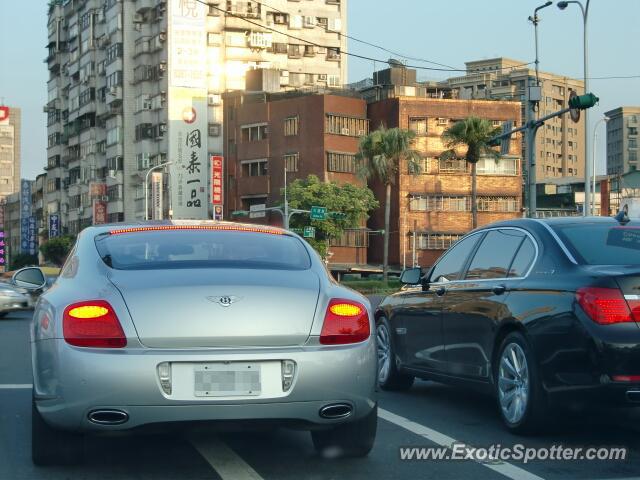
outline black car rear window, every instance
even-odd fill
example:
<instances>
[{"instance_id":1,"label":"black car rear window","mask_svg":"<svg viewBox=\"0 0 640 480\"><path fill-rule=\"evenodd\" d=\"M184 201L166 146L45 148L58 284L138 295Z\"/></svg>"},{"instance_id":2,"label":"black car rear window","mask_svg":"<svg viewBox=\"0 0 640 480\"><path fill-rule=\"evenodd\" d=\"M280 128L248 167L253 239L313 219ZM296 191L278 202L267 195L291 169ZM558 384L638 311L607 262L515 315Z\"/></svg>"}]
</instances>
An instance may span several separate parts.
<instances>
[{"instance_id":1,"label":"black car rear window","mask_svg":"<svg viewBox=\"0 0 640 480\"><path fill-rule=\"evenodd\" d=\"M97 235L95 242L97 249L103 261L113 269L132 270L199 268L239 268L258 269L303 270L310 268L311 261L306 249L298 238L287 235L277 235L244 231L204 230L183 230L138 231L127 233Z\"/></svg>"},{"instance_id":2,"label":"black car rear window","mask_svg":"<svg viewBox=\"0 0 640 480\"><path fill-rule=\"evenodd\" d=\"M577 224L550 225L571 252L579 263L593 265L619 265L640 264L640 227L597 223L581 223Z\"/></svg>"}]
</instances>

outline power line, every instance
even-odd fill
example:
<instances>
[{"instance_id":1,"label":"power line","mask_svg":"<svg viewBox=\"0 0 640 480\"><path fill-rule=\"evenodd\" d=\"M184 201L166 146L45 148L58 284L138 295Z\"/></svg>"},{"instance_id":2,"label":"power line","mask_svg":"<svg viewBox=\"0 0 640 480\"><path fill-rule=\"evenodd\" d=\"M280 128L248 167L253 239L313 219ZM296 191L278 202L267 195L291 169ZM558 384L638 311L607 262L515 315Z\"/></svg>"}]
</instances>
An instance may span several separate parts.
<instances>
[{"instance_id":1,"label":"power line","mask_svg":"<svg viewBox=\"0 0 640 480\"><path fill-rule=\"evenodd\" d=\"M612 76L594 77L590 77L587 79L592 80L598 80L619 79L633 79L640 78L640 75L629 75L627 76Z\"/></svg>"},{"instance_id":2,"label":"power line","mask_svg":"<svg viewBox=\"0 0 640 480\"><path fill-rule=\"evenodd\" d=\"M233 13L202 0L196 0L197 2L224 13L229 16L240 19L248 23L281 35L321 48L340 48L331 46L323 45L289 34L254 21L248 19L240 15ZM466 69L439 68L410 65L402 65L406 68L411 68L419 70L451 72L461 72L468 73ZM344 51L339 52L352 57L385 64L388 61L375 58ZM504 70L509 70L520 67L530 65L535 62L530 62L494 70L491 71Z\"/></svg>"},{"instance_id":3,"label":"power line","mask_svg":"<svg viewBox=\"0 0 640 480\"><path fill-rule=\"evenodd\" d=\"M380 45L375 44L341 32L336 32L338 35L357 42L376 48L396 56L409 60L432 64L437 66L444 67L455 70L456 68L449 65L436 62L418 57L414 57L402 54L403 53L396 52ZM254 0L255 3L283 14L289 15L290 13L277 8L262 2ZM314 24L314 28L318 26Z\"/></svg>"}]
</instances>

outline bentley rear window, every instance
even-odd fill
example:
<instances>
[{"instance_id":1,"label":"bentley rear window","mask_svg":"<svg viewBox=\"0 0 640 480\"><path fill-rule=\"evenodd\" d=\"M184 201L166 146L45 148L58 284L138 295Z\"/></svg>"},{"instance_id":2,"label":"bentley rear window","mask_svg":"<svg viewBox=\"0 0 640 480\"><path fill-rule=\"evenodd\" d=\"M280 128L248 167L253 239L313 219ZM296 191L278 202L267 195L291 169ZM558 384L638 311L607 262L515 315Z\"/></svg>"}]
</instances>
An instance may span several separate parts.
<instances>
[{"instance_id":1,"label":"bentley rear window","mask_svg":"<svg viewBox=\"0 0 640 480\"><path fill-rule=\"evenodd\" d=\"M300 240L292 236L249 231L201 230L158 230L132 229L103 234L96 237L96 246L103 261L113 269L133 270L196 268L232 268L302 270L310 268L311 262L306 249Z\"/></svg>"},{"instance_id":2,"label":"bentley rear window","mask_svg":"<svg viewBox=\"0 0 640 480\"><path fill-rule=\"evenodd\" d=\"M640 264L640 228L635 226L627 226L607 224L585 223L581 224L551 225L553 229L558 235L577 260L580 263L592 265L617 265Z\"/></svg>"}]
</instances>

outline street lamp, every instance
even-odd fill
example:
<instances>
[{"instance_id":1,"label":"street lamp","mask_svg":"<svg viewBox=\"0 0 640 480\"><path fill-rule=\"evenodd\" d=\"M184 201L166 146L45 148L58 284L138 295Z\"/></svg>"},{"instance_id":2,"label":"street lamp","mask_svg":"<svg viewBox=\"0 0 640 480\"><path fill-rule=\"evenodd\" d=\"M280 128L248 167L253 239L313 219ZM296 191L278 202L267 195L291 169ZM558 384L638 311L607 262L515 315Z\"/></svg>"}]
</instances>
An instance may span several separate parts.
<instances>
[{"instance_id":1,"label":"street lamp","mask_svg":"<svg viewBox=\"0 0 640 480\"><path fill-rule=\"evenodd\" d=\"M145 207L145 212L144 219L148 221L148 186L149 176L152 171L160 169L172 164L174 162L169 161L156 166L149 169L146 174L145 179L144 187Z\"/></svg>"},{"instance_id":2,"label":"street lamp","mask_svg":"<svg viewBox=\"0 0 640 480\"><path fill-rule=\"evenodd\" d=\"M596 200L595 202L596 194L596 174L595 170L596 160L596 153L597 133L597 129L600 124L608 122L611 119L605 115L604 117L598 120L595 125L593 131L593 147L592 162L593 176L593 200L592 204L591 215L595 215L595 208ZM602 191L601 193L601 206L602 204Z\"/></svg>"},{"instance_id":3,"label":"street lamp","mask_svg":"<svg viewBox=\"0 0 640 480\"><path fill-rule=\"evenodd\" d=\"M581 10L583 18L583 43L584 67L583 78L585 94L589 92L588 83L588 45L587 24L590 0L586 0L586 7L580 1L574 0L569 1L560 1L557 5L560 10L565 10L569 4L577 4ZM585 109L584 114L584 129L585 145L584 149L585 155L585 206L583 210L583 215L586 216L588 208L590 204L589 192L590 174L589 170L590 166L589 160L588 135L588 113Z\"/></svg>"}]
</instances>

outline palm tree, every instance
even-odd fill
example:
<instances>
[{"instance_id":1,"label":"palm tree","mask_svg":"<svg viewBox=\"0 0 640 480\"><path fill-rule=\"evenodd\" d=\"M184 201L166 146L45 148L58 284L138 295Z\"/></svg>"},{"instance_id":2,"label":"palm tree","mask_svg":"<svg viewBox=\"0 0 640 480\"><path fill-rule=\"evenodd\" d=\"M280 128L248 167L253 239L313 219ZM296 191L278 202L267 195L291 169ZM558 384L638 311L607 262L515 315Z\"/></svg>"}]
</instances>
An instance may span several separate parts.
<instances>
[{"instance_id":1,"label":"palm tree","mask_svg":"<svg viewBox=\"0 0 640 480\"><path fill-rule=\"evenodd\" d=\"M361 138L357 158L360 176L366 179L373 178L378 180L385 185L386 189L384 235L383 266L383 276L385 283L388 278L388 262L390 223L391 190L402 164L406 161L409 173L414 174L420 174L421 168L419 161L421 157L418 152L413 149L411 143L415 136L414 132L397 128L387 129L381 125L378 129Z\"/></svg>"},{"instance_id":2,"label":"palm tree","mask_svg":"<svg viewBox=\"0 0 640 480\"><path fill-rule=\"evenodd\" d=\"M443 132L442 138L445 144L447 150L440 155L440 159L444 159L459 158L456 150L460 147L465 147L466 152L463 158L471 165L472 189L471 194L472 226L475 230L477 226L477 186L476 163L484 156L489 156L497 160L501 157L488 142L494 137L501 133L501 127L494 127L489 120L471 116L463 120L457 122Z\"/></svg>"}]
</instances>

